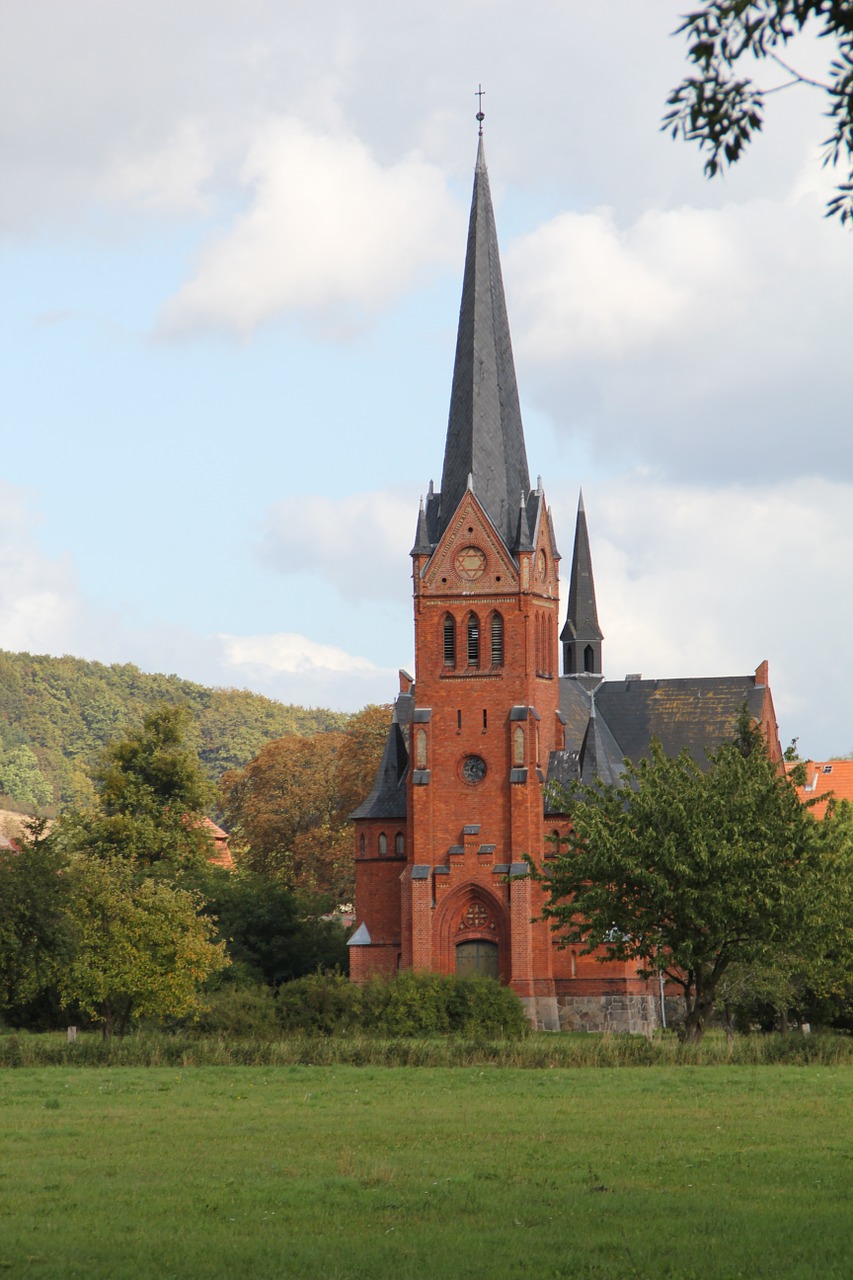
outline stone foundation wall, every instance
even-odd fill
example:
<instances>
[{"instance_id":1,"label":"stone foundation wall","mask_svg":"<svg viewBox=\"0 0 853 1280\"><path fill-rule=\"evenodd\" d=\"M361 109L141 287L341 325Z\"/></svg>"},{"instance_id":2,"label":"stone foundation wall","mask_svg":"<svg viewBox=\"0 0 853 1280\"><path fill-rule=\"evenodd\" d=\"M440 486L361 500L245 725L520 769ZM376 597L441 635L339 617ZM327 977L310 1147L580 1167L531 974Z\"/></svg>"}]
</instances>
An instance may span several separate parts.
<instances>
[{"instance_id":1,"label":"stone foundation wall","mask_svg":"<svg viewBox=\"0 0 853 1280\"><path fill-rule=\"evenodd\" d=\"M557 996L560 1030L640 1034L649 1036L661 1026L659 1001L650 993L624 993L590 996L574 996L563 994Z\"/></svg>"},{"instance_id":2,"label":"stone foundation wall","mask_svg":"<svg viewBox=\"0 0 853 1280\"><path fill-rule=\"evenodd\" d=\"M560 1023L560 1011L558 1007L558 998L554 996L535 996L523 996L519 998L531 1027L535 1030L558 1031L562 1029Z\"/></svg>"}]
</instances>

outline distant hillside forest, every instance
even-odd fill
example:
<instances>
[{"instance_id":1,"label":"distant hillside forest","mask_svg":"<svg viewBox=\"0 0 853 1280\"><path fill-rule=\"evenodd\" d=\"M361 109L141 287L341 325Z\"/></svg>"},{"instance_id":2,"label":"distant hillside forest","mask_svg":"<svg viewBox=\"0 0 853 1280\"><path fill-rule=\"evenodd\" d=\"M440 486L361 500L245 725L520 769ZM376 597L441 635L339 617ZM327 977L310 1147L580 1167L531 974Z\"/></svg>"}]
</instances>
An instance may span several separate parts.
<instances>
[{"instance_id":1,"label":"distant hillside forest","mask_svg":"<svg viewBox=\"0 0 853 1280\"><path fill-rule=\"evenodd\" d=\"M196 717L189 741L196 747L208 776L216 780L226 771L242 767L269 741L293 733L309 736L319 732L344 728L350 717L342 712L284 704L244 690L211 688L171 675L145 674L132 664L108 665L67 656L59 657L0 651L0 807L52 814L69 806L87 805L94 795L89 773L106 744L115 736L141 724L144 714L161 703L186 703Z\"/></svg>"}]
</instances>

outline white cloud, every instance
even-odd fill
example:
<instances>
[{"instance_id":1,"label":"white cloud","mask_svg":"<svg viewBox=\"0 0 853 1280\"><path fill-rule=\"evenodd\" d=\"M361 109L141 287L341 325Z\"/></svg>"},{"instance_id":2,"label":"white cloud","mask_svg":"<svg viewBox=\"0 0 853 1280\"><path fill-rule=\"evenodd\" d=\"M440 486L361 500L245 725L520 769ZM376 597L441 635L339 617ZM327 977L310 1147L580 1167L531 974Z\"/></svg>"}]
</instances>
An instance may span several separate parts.
<instances>
[{"instance_id":1,"label":"white cloud","mask_svg":"<svg viewBox=\"0 0 853 1280\"><path fill-rule=\"evenodd\" d=\"M327 328L347 330L363 321L364 316L404 292L431 266L455 251L462 217L452 202L439 170L413 155L383 168L358 138L315 133L294 117L270 122L252 145L241 176L253 203L225 235L202 252L195 275L165 307L162 326L166 333L218 326L248 334L258 325L288 310L307 314Z\"/></svg>"},{"instance_id":2,"label":"white cloud","mask_svg":"<svg viewBox=\"0 0 853 1280\"><path fill-rule=\"evenodd\" d=\"M273 505L266 514L264 539L259 550L261 560L283 573L316 572L332 583L349 599L402 599L407 587L405 553L414 540L418 500L411 494L401 491L376 491L337 499L316 495L292 496Z\"/></svg>"},{"instance_id":3,"label":"white cloud","mask_svg":"<svg viewBox=\"0 0 853 1280\"><path fill-rule=\"evenodd\" d=\"M280 633L269 635L247 636L219 636L223 649L222 671L227 683L235 683L283 700L306 705L325 705L355 709L369 702L385 702L394 694L396 673L378 666L367 659L351 654L336 646L318 643L300 634ZM233 679L226 679L230 670Z\"/></svg>"},{"instance_id":4,"label":"white cloud","mask_svg":"<svg viewBox=\"0 0 853 1280\"><path fill-rule=\"evenodd\" d=\"M838 225L825 222L813 181L798 178L787 201L776 204L760 199L716 209L651 210L621 228L610 210L560 215L513 245L506 257L518 352L527 391L549 414L559 432L584 437L600 461L627 455L675 478L733 481L804 473L853 477L853 437L849 430L849 336L853 326L853 267L848 236Z\"/></svg>"},{"instance_id":5,"label":"white cloud","mask_svg":"<svg viewBox=\"0 0 853 1280\"><path fill-rule=\"evenodd\" d=\"M76 575L69 556L48 557L39 549L34 530L36 519L33 498L28 492L0 480L0 647L13 651L55 651L58 637L79 635L82 620Z\"/></svg>"},{"instance_id":6,"label":"white cloud","mask_svg":"<svg viewBox=\"0 0 853 1280\"><path fill-rule=\"evenodd\" d=\"M769 659L771 683L783 743L799 735L802 748L817 757L853 749L853 689L849 677L849 637L853 632L853 485L813 479L791 481L770 486L737 486L716 490L697 485L668 485L654 479L632 475L585 487L600 620L605 636L605 670L611 679L639 670L648 678L751 673L764 658ZM558 522L565 542L570 524L566 507Z\"/></svg>"},{"instance_id":7,"label":"white cloud","mask_svg":"<svg viewBox=\"0 0 853 1280\"><path fill-rule=\"evenodd\" d=\"M189 118L179 122L168 137L150 151L124 156L115 161L105 183L106 190L115 194L119 199L170 212L201 213L207 208L202 189L214 172L214 147L201 121Z\"/></svg>"}]
</instances>

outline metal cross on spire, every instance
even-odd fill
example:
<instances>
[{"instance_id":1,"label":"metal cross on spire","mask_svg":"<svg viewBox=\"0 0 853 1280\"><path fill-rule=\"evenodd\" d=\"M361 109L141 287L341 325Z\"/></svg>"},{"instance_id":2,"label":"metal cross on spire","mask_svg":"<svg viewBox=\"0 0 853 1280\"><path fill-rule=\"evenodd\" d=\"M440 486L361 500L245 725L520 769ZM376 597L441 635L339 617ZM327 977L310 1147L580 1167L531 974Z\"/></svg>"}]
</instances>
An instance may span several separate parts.
<instances>
[{"instance_id":1,"label":"metal cross on spire","mask_svg":"<svg viewBox=\"0 0 853 1280\"><path fill-rule=\"evenodd\" d=\"M476 114L476 118L479 123L479 136L482 136L483 132L482 123L484 119L484 113L482 109L482 101L485 91L482 90L482 85L479 83L478 88L474 95L478 97L478 111Z\"/></svg>"}]
</instances>

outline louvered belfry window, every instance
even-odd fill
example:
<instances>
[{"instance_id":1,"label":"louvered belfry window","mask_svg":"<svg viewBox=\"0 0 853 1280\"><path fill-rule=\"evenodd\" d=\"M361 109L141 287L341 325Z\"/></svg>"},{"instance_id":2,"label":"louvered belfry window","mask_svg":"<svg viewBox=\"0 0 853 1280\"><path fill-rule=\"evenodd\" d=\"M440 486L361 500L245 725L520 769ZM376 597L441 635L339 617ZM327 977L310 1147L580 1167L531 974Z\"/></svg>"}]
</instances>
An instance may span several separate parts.
<instances>
[{"instance_id":1,"label":"louvered belfry window","mask_svg":"<svg viewBox=\"0 0 853 1280\"><path fill-rule=\"evenodd\" d=\"M480 626L479 621L476 616L472 614L468 619L467 628L467 660L468 666L475 667L479 666L480 656Z\"/></svg>"},{"instance_id":2,"label":"louvered belfry window","mask_svg":"<svg viewBox=\"0 0 853 1280\"><path fill-rule=\"evenodd\" d=\"M456 648L455 625L453 617L449 615L444 618L443 629L443 662L445 666L453 667L456 663Z\"/></svg>"},{"instance_id":3,"label":"louvered belfry window","mask_svg":"<svg viewBox=\"0 0 853 1280\"><path fill-rule=\"evenodd\" d=\"M490 629L491 663L492 667L504 665L504 629L502 616L498 613L494 613L491 619Z\"/></svg>"}]
</instances>

